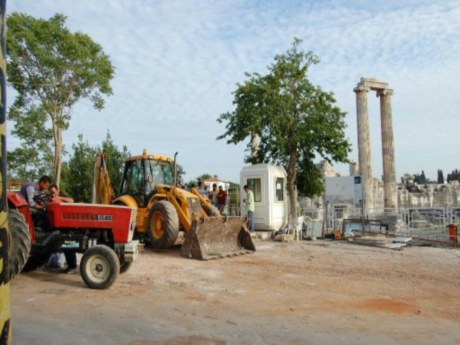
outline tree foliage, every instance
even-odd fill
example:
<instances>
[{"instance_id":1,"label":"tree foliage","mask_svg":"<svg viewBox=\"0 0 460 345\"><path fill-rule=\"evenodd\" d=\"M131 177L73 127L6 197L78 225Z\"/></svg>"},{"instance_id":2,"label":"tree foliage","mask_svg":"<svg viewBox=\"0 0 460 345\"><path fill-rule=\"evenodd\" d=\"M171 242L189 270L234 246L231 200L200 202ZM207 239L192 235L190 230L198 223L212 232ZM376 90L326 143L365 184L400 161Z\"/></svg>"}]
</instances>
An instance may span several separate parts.
<instances>
[{"instance_id":1,"label":"tree foliage","mask_svg":"<svg viewBox=\"0 0 460 345\"><path fill-rule=\"evenodd\" d=\"M97 151L101 150L105 152L107 156L107 168L114 190L115 194L118 195L118 189L119 189L123 173L125 159L129 157L130 153L125 145L120 149L115 145L109 132L107 132L106 138L102 144L102 148Z\"/></svg>"},{"instance_id":2,"label":"tree foliage","mask_svg":"<svg viewBox=\"0 0 460 345\"><path fill-rule=\"evenodd\" d=\"M458 169L454 169L450 174L447 174L447 182L454 181L460 181L460 171Z\"/></svg>"},{"instance_id":3,"label":"tree foliage","mask_svg":"<svg viewBox=\"0 0 460 345\"><path fill-rule=\"evenodd\" d=\"M208 179L212 177L212 175L208 173L204 173L191 180L187 183L188 187L190 188L193 186L198 187L198 185L199 181L203 181Z\"/></svg>"},{"instance_id":4,"label":"tree foliage","mask_svg":"<svg viewBox=\"0 0 460 345\"><path fill-rule=\"evenodd\" d=\"M183 166L177 163L176 162L177 180L177 184L180 186L185 186L184 177L186 173L186 172L183 167Z\"/></svg>"},{"instance_id":5,"label":"tree foliage","mask_svg":"<svg viewBox=\"0 0 460 345\"><path fill-rule=\"evenodd\" d=\"M22 140L21 146L10 155L12 167L18 169L18 174L35 174L39 171L48 170L48 163L51 156L53 176L59 185L63 157L63 132L69 127L72 114L72 107L81 99L89 99L95 108L101 110L104 105L103 95L110 95L112 91L110 81L114 75L114 69L108 57L103 51L102 47L85 34L78 32L72 33L65 26L66 17L61 14L56 14L48 20L35 18L21 13L14 13L8 18L7 47L8 80L17 92L17 97L9 112L9 118L15 124L12 133ZM38 164L35 170L29 167L19 168L24 162L32 162Z\"/></svg>"},{"instance_id":6,"label":"tree foliage","mask_svg":"<svg viewBox=\"0 0 460 345\"><path fill-rule=\"evenodd\" d=\"M442 184L445 182L444 177L443 171L440 169L438 169L437 174L437 183Z\"/></svg>"},{"instance_id":7,"label":"tree foliage","mask_svg":"<svg viewBox=\"0 0 460 345\"><path fill-rule=\"evenodd\" d=\"M9 173L12 178L25 181L38 179L41 175L52 175L53 169L53 152L49 145L53 138L52 131L45 126L46 114L37 107L32 107L27 116L21 116L16 118L14 113L9 116L15 120L15 125L11 133L23 139L19 147L7 153L9 168Z\"/></svg>"},{"instance_id":8,"label":"tree foliage","mask_svg":"<svg viewBox=\"0 0 460 345\"><path fill-rule=\"evenodd\" d=\"M73 197L76 202L89 202L91 199L91 194L96 154L97 154L97 149L90 146L88 142L83 140L83 135L78 135L78 141L72 145L73 151L68 163L69 171L68 179L66 182L67 187L66 189L69 195Z\"/></svg>"},{"instance_id":9,"label":"tree foliage","mask_svg":"<svg viewBox=\"0 0 460 345\"><path fill-rule=\"evenodd\" d=\"M426 184L430 182L429 179L427 179L425 175L424 170L422 170L421 174L415 174L414 177L414 182L418 184Z\"/></svg>"},{"instance_id":10,"label":"tree foliage","mask_svg":"<svg viewBox=\"0 0 460 345\"><path fill-rule=\"evenodd\" d=\"M246 73L248 80L238 86L234 94L235 110L220 115L218 122L226 122L226 132L217 139L227 138L227 143L236 144L255 135L260 136L260 145L256 151L252 152L251 142L248 144L246 161L250 163L271 163L283 166L287 172L287 188L290 199L291 217L295 216L296 210L295 190L297 185L299 191L311 196L319 194L322 189L322 175L314 163L316 157L321 156L329 162L346 162L350 148L350 144L344 135L345 115L335 104L335 96L330 92L325 92L318 86L313 85L308 78L308 73L311 66L318 63L319 59L311 52L305 52L299 49L301 40L295 39L290 49L282 55L277 55L273 64L269 66L269 74Z\"/></svg>"},{"instance_id":11,"label":"tree foliage","mask_svg":"<svg viewBox=\"0 0 460 345\"><path fill-rule=\"evenodd\" d=\"M68 163L68 169L63 169L63 174L65 189L76 201L82 201L89 202L91 199L92 187L94 175L94 170L97 152L104 151L107 155L107 168L116 194L121 181L123 170L124 160L131 155L126 146L119 148L115 145L109 131L101 146L91 147L88 142L83 140L83 135L79 134L78 141L72 146L73 151ZM67 166L65 163L64 168Z\"/></svg>"}]
</instances>

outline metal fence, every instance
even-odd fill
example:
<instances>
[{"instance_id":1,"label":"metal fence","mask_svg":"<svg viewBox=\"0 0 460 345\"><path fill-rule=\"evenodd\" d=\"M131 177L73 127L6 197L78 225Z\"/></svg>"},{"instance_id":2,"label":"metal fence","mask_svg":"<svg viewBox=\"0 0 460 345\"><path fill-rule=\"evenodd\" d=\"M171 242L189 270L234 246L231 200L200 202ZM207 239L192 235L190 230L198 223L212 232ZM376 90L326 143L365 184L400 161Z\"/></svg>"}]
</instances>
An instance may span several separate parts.
<instances>
[{"instance_id":1,"label":"metal fence","mask_svg":"<svg viewBox=\"0 0 460 345\"><path fill-rule=\"evenodd\" d=\"M325 225L325 233L343 229L345 221L352 219L356 221L361 219L365 231L390 233L396 235L406 236L435 241L451 241L452 237L449 234L449 224L457 225L460 229L460 207L408 208L385 210L385 212L364 214L362 209L350 207L347 205L334 205L326 209L322 208L302 208L303 215L314 220L321 220ZM375 226L378 222L382 224L382 227Z\"/></svg>"}]
</instances>

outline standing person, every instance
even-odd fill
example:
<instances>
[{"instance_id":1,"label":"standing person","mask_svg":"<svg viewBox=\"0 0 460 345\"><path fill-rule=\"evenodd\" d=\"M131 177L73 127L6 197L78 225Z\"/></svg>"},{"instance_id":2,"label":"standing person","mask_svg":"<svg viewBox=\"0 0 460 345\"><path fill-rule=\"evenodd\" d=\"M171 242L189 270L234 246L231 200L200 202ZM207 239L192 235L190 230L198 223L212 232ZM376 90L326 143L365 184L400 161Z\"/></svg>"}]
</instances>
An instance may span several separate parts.
<instances>
[{"instance_id":1,"label":"standing person","mask_svg":"<svg viewBox=\"0 0 460 345\"><path fill-rule=\"evenodd\" d=\"M209 199L210 195L209 187L206 185L205 186L204 184L203 191L202 195L207 198Z\"/></svg>"},{"instance_id":2,"label":"standing person","mask_svg":"<svg viewBox=\"0 0 460 345\"><path fill-rule=\"evenodd\" d=\"M252 191L248 185L244 185L244 190L246 193L246 198L243 200L246 204L247 214L249 221L249 228L250 232L254 232L255 230L254 214L255 208L254 199L254 195Z\"/></svg>"},{"instance_id":3,"label":"standing person","mask_svg":"<svg viewBox=\"0 0 460 345\"><path fill-rule=\"evenodd\" d=\"M78 272L77 267L77 257L76 252L70 251L64 251L65 258L67 263L67 267L66 272L68 274L75 274ZM52 202L59 203L69 203L74 201L74 199L70 197L60 195L60 191L56 183L49 186L49 191L52 197ZM58 254L62 255L62 253L56 253L52 255Z\"/></svg>"},{"instance_id":4,"label":"standing person","mask_svg":"<svg viewBox=\"0 0 460 345\"><path fill-rule=\"evenodd\" d=\"M201 180L199 180L198 183L198 191L203 197L208 198L209 198L210 192L207 185Z\"/></svg>"},{"instance_id":5,"label":"standing person","mask_svg":"<svg viewBox=\"0 0 460 345\"><path fill-rule=\"evenodd\" d=\"M202 196L206 197L208 196L207 187L202 180L199 180L198 183L198 191Z\"/></svg>"},{"instance_id":6,"label":"standing person","mask_svg":"<svg viewBox=\"0 0 460 345\"><path fill-rule=\"evenodd\" d=\"M28 203L32 214L37 214L45 209L45 205L41 200L43 196L47 193L49 187L52 181L50 177L45 175L40 178L38 182L29 182L24 184L21 188L19 193Z\"/></svg>"},{"instance_id":7,"label":"standing person","mask_svg":"<svg viewBox=\"0 0 460 345\"><path fill-rule=\"evenodd\" d=\"M224 210L227 200L227 193L223 188L222 186L219 186L219 190L216 197L217 201L217 207L221 214L223 214Z\"/></svg>"},{"instance_id":8,"label":"standing person","mask_svg":"<svg viewBox=\"0 0 460 345\"><path fill-rule=\"evenodd\" d=\"M212 204L216 207L217 207L217 196L219 192L217 188L217 184L215 182L212 186L212 189L209 194L209 198Z\"/></svg>"}]
</instances>

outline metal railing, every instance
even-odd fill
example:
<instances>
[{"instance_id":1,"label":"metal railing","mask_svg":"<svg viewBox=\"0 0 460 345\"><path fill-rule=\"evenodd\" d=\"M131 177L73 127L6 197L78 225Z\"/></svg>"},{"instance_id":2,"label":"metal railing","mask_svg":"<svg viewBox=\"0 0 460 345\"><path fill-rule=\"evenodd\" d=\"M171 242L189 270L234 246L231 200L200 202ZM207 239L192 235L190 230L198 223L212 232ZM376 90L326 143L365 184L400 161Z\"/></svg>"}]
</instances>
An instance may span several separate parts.
<instances>
[{"instance_id":1,"label":"metal railing","mask_svg":"<svg viewBox=\"0 0 460 345\"><path fill-rule=\"evenodd\" d=\"M335 230L342 230L344 225L344 221L352 219L356 221L361 220L363 224L362 226L366 232L382 232L389 233L400 236L406 236L433 241L438 241L443 242L453 240L449 233L448 224L456 224L460 229L460 207L438 207L428 208L426 207L414 208L388 209L378 213L373 213L371 209L368 215L364 215L362 209L341 205L338 207L329 205L327 211L323 208L302 208L303 215L312 219L323 221L325 225L325 232L332 232ZM382 227L375 226L376 222L380 222Z\"/></svg>"}]
</instances>

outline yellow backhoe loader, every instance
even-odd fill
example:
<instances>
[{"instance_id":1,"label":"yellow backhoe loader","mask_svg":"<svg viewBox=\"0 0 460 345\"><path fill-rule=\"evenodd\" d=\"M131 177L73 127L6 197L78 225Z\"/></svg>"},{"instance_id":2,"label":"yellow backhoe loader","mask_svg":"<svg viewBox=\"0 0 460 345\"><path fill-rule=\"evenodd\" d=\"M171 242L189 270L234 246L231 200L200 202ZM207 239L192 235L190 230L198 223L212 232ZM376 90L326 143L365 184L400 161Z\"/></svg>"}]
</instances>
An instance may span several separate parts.
<instances>
[{"instance_id":1,"label":"yellow backhoe loader","mask_svg":"<svg viewBox=\"0 0 460 345\"><path fill-rule=\"evenodd\" d=\"M176 186L176 155L172 158L162 155L150 154L144 149L143 154L125 159L124 171L119 190L119 196L114 194L106 166L106 157L104 153L99 153L95 165L92 202L99 203L110 203L126 205L137 209L136 233L147 241L153 249L166 249L171 247L175 244L179 231L185 231L184 242L181 249L182 256L204 260L255 252L255 247L249 232L246 227L245 219L241 217L222 217L217 209L195 189L190 192Z\"/></svg>"}]
</instances>

